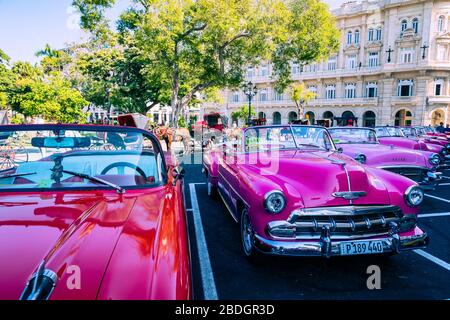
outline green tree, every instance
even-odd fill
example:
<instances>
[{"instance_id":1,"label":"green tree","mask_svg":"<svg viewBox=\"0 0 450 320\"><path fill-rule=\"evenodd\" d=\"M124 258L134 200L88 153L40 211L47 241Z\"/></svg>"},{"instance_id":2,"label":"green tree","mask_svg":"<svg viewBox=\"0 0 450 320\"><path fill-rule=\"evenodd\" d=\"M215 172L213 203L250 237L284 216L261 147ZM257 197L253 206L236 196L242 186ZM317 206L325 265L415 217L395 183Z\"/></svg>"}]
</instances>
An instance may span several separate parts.
<instances>
[{"instance_id":1,"label":"green tree","mask_svg":"<svg viewBox=\"0 0 450 320\"><path fill-rule=\"evenodd\" d=\"M8 106L7 92L10 90L14 82L14 76L8 66L10 59L0 48L0 109L6 109Z\"/></svg>"},{"instance_id":2,"label":"green tree","mask_svg":"<svg viewBox=\"0 0 450 320\"><path fill-rule=\"evenodd\" d=\"M318 0L135 0L133 6L122 15L118 25L121 36L126 35L133 39L132 43L139 62L143 64L140 73L153 91L159 93L150 101L158 103L170 94L170 103L174 111L174 124L184 109L188 106L198 93L210 88L238 87L244 80L244 68L248 65L256 64L263 60L271 60L274 64L274 76L279 90L287 88L291 84L290 61L305 64L325 58L338 48L338 32L335 26L335 21L329 12L327 6ZM105 11L114 4L115 0L74 0L73 4L81 13L81 26L86 30L91 31L95 39L101 39L98 31L103 31L107 22L104 16Z\"/></svg>"},{"instance_id":3,"label":"green tree","mask_svg":"<svg viewBox=\"0 0 450 320\"><path fill-rule=\"evenodd\" d=\"M297 109L299 112L299 119L303 119L305 115L305 105L309 102L315 99L316 95L313 91L312 93L308 88L306 88L304 82L299 82L301 83L296 83L291 85L290 90L290 94L292 99L296 105Z\"/></svg>"},{"instance_id":4,"label":"green tree","mask_svg":"<svg viewBox=\"0 0 450 320\"><path fill-rule=\"evenodd\" d=\"M243 123L247 123L249 116L249 107L245 105L232 113L232 118L242 120ZM255 111L252 107L250 116L252 117L256 116L256 112Z\"/></svg>"}]
</instances>

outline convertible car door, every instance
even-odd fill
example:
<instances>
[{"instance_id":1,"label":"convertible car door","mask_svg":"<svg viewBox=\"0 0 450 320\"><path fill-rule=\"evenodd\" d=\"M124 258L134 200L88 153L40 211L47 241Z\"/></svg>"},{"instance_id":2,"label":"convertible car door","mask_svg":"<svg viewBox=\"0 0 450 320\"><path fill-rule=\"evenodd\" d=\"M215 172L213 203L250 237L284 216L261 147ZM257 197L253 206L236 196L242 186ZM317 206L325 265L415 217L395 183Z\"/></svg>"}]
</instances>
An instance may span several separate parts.
<instances>
[{"instance_id":1,"label":"convertible car door","mask_svg":"<svg viewBox=\"0 0 450 320\"><path fill-rule=\"evenodd\" d=\"M226 205L236 220L236 194L235 189L237 185L237 175L236 162L237 156L235 151L231 148L225 148L224 153L221 165L219 165L219 191Z\"/></svg>"}]
</instances>

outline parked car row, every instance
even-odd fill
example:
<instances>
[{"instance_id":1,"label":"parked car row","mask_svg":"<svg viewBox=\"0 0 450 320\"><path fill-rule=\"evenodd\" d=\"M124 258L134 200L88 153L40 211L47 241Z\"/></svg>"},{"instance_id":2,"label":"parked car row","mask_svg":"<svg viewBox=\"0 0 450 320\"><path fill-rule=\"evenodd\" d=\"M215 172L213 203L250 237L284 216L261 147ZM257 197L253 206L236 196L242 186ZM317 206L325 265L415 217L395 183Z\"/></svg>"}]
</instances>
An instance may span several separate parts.
<instances>
[{"instance_id":1,"label":"parked car row","mask_svg":"<svg viewBox=\"0 0 450 320\"><path fill-rule=\"evenodd\" d=\"M417 215L424 196L424 190L436 188L440 180L439 169L448 162L449 143L439 144L434 140L444 141L443 137L428 134L406 135L407 128L384 127L370 128L340 127L327 129L315 126L276 125L253 127L243 130L241 136L223 143L204 155L204 171L207 177L208 193L213 198L221 198L234 220L239 224L243 253L251 260L259 259L262 254L298 256L320 256L324 257L373 254L390 255L427 246L429 236L417 225Z\"/></svg>"},{"instance_id":2,"label":"parked car row","mask_svg":"<svg viewBox=\"0 0 450 320\"><path fill-rule=\"evenodd\" d=\"M183 195L183 170L172 155L164 152L157 138L150 132L139 128L60 124L56 125L34 125L0 126L0 141L5 146L16 146L1 153L3 166L0 175L0 299L47 300L108 299L169 300L192 298L191 266L186 212ZM263 255L317 256L322 257L377 254L390 255L427 246L430 237L418 225L417 215L424 196L424 189L435 187L439 182L439 169L448 159L441 150L424 148L437 146L448 149L441 136L415 133L408 145L402 129L394 129L398 137L391 136L392 128L387 128L389 135L379 138L376 133L385 129L351 128L326 128L315 126L255 126L233 133L233 138L205 151L203 164L208 184L208 194L215 199L221 198L240 228L242 251L250 260L257 261Z\"/></svg>"}]
</instances>

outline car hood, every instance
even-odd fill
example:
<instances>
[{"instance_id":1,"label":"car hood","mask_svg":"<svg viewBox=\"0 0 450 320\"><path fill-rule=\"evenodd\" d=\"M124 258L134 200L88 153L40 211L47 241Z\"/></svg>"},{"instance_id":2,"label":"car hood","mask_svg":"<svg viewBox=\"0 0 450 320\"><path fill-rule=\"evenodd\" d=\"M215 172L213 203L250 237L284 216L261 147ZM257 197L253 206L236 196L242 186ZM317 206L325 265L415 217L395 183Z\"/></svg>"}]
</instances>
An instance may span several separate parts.
<instances>
[{"instance_id":1,"label":"car hood","mask_svg":"<svg viewBox=\"0 0 450 320\"><path fill-rule=\"evenodd\" d=\"M345 154L353 158L360 154L366 155L367 160L366 164L372 166L377 167L400 166L409 166L432 167L429 163L428 158L420 151L401 148L379 144L339 144L338 146L342 148L344 153Z\"/></svg>"},{"instance_id":2,"label":"car hood","mask_svg":"<svg viewBox=\"0 0 450 320\"><path fill-rule=\"evenodd\" d=\"M261 176L272 181L273 185L268 187L276 190L276 186L283 186L286 193L302 201L301 206L309 208L327 206L343 206L351 204L358 205L389 205L391 202L387 188L372 172L349 157L336 152L289 152L279 152L279 163L263 170L264 165L258 164L247 165L248 169L253 171L255 181L250 181L249 184L258 185L258 180L261 181ZM352 201L334 197L333 192L363 191L367 195ZM261 162L268 163L268 158L273 155L260 155ZM261 190L261 194L271 190ZM299 203L294 203L294 208L298 207Z\"/></svg>"},{"instance_id":3,"label":"car hood","mask_svg":"<svg viewBox=\"0 0 450 320\"><path fill-rule=\"evenodd\" d=\"M110 191L99 192L45 193L1 194L0 199L0 259L1 263L0 284L0 299L19 299L28 281L36 271L40 264L45 260L45 269L53 270L59 279L51 299L96 299L104 275L117 242L137 200L136 195L119 195ZM81 278L81 289L69 291L66 281L70 281L70 274L79 270Z\"/></svg>"}]
</instances>

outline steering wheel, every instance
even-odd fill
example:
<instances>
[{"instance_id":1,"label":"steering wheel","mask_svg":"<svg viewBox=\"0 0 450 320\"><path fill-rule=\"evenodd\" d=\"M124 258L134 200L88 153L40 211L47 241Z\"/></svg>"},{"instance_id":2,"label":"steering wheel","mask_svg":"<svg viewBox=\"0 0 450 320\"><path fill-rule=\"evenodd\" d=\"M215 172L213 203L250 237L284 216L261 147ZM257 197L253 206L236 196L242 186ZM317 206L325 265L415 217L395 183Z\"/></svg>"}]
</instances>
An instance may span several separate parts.
<instances>
[{"instance_id":1,"label":"steering wheel","mask_svg":"<svg viewBox=\"0 0 450 320\"><path fill-rule=\"evenodd\" d=\"M147 177L143 169L142 169L136 165L128 162L116 162L118 163L114 163L106 167L101 173L101 175L105 175L110 171L115 168L123 168L127 167L133 169L143 177L146 179L147 179Z\"/></svg>"}]
</instances>

